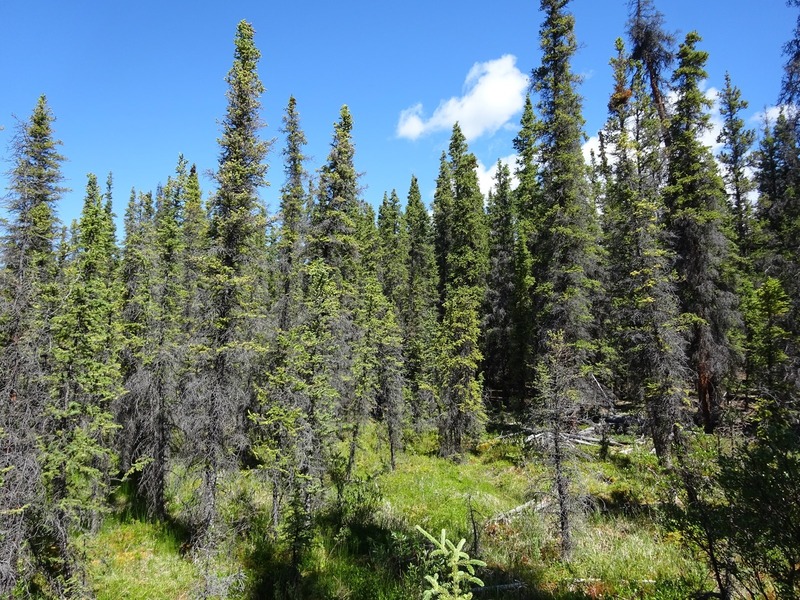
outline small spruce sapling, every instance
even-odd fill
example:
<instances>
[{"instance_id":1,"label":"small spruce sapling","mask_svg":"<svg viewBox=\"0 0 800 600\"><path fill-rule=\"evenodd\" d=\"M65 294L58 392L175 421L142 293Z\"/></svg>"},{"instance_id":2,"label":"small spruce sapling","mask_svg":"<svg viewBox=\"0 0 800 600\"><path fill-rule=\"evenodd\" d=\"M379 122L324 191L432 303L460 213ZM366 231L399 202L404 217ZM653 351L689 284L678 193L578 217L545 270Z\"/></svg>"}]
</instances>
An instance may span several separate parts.
<instances>
[{"instance_id":1,"label":"small spruce sapling","mask_svg":"<svg viewBox=\"0 0 800 600\"><path fill-rule=\"evenodd\" d=\"M443 600L471 600L473 596L466 588L472 584L483 588L484 582L475 576L475 567L485 567L486 563L480 560L472 558L463 550L466 540L462 538L456 546L446 536L446 530L442 529L440 539L435 538L421 527L417 525L416 529L434 544L435 548L429 555L433 558L441 557L443 564L442 572L445 580L440 581L440 572L424 576L431 587L424 592L423 600L431 600L437 598Z\"/></svg>"}]
</instances>

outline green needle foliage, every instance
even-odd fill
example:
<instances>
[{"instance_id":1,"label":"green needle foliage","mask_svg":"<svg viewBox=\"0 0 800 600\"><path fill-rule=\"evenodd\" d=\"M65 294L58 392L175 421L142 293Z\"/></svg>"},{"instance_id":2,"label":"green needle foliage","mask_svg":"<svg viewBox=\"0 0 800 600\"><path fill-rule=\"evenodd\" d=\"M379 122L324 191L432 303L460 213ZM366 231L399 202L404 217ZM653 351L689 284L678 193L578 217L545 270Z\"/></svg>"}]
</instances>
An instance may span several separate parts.
<instances>
[{"instance_id":1,"label":"green needle foliage","mask_svg":"<svg viewBox=\"0 0 800 600\"><path fill-rule=\"evenodd\" d=\"M406 294L401 303L401 322L403 329L403 346L405 357L405 376L409 386L411 415L417 426L433 416L433 398L434 394L432 368L438 303L436 259L431 218L422 201L417 178L412 176L403 225L406 232L408 251L406 262L407 284L403 288Z\"/></svg>"},{"instance_id":2,"label":"green needle foliage","mask_svg":"<svg viewBox=\"0 0 800 600\"><path fill-rule=\"evenodd\" d=\"M437 253L446 252L444 256L438 255L440 288L443 292L441 310L442 314L437 345L439 349L436 365L439 400L440 455L461 457L468 440L477 438L483 426L482 378L478 372L482 358L479 345L481 309L485 292L488 263L488 229L476 172L477 160L468 150L466 140L458 124L454 124L449 150L450 162L442 161L434 204L434 217Z\"/></svg>"},{"instance_id":3,"label":"green needle foliage","mask_svg":"<svg viewBox=\"0 0 800 600\"><path fill-rule=\"evenodd\" d=\"M755 131L745 128L745 121L739 114L748 108L748 102L742 99L740 90L732 84L730 75L726 73L725 84L720 97L720 113L723 119L723 126L716 141L724 146L718 157L724 168L724 175L733 222L735 238L739 252L744 256L749 255L752 232L752 208L747 196L755 187L746 170L752 165L751 149L755 140Z\"/></svg>"},{"instance_id":4,"label":"green needle foliage","mask_svg":"<svg viewBox=\"0 0 800 600\"><path fill-rule=\"evenodd\" d=\"M486 388L496 394L495 404L505 408L514 391L512 387L514 380L512 373L514 347L513 342L513 332L516 325L514 307L516 292L515 216L513 212L510 169L498 161L495 191L489 195L488 216L490 233L489 256L489 270L482 331L483 365Z\"/></svg>"},{"instance_id":5,"label":"green needle foliage","mask_svg":"<svg viewBox=\"0 0 800 600\"><path fill-rule=\"evenodd\" d=\"M203 401L197 405L193 416L194 438L200 442L195 450L195 460L202 465L203 481L196 527L197 538L205 541L217 520L217 477L230 464L234 454L243 452L247 444L242 434L245 427L247 411L255 405L255 394L249 383L251 379L252 353L256 351L259 338L257 334L263 304L264 258L266 243L266 215L258 193L266 184L267 165L265 159L271 143L260 139L259 132L264 126L260 113L260 97L264 89L257 72L260 53L254 42L254 29L250 23L242 20L237 27L233 65L226 78L228 85L226 115L222 122L219 165L214 177L219 187L209 203L210 227L210 250L203 269L208 302L203 355L207 359L201 382Z\"/></svg>"},{"instance_id":6,"label":"green needle foliage","mask_svg":"<svg viewBox=\"0 0 800 600\"><path fill-rule=\"evenodd\" d=\"M541 168L539 176L541 191L538 197L542 205L534 208L534 224L537 228L529 251L536 261L534 307L539 324L535 336L537 357L545 352L549 332L562 331L567 343L577 347L582 362L587 362L594 335L593 300L598 287L599 234L594 206L590 200L587 172L581 148L583 121L581 99L577 92L578 77L571 71L571 60L577 49L574 31L575 18L567 9L568 0L542 0L541 9L545 15L540 30L540 43L543 53L541 66L534 70L532 77L533 88L538 92L541 122L537 128Z\"/></svg>"},{"instance_id":7,"label":"green needle foliage","mask_svg":"<svg viewBox=\"0 0 800 600\"><path fill-rule=\"evenodd\" d=\"M515 144L515 169L498 164L495 187L485 199L479 185L478 161L457 123L441 159L430 213L419 190L434 183L411 179L406 208L394 190L374 206L361 197L350 109L341 107L326 160L316 172L309 166L295 97L284 113L284 181L274 224L262 200L271 143L262 137L260 59L253 26L242 20L236 29L213 191L204 202L196 169L181 156L173 174L152 193L133 193L124 217L125 243L117 246L111 197L90 174L81 218L57 240L62 158L47 100L41 97L12 140L0 257L0 597L82 598L119 592L100 589L132 556L124 539L113 545L113 561L91 549L110 499L125 516L102 529L105 536L121 535L142 517L169 534L171 560L186 565L178 550L190 550L201 597L225 597L241 582L248 597L470 599L480 565L458 544L418 529L434 547L421 565L405 524L429 519L463 529L467 518L449 499L472 494L488 520L484 539L496 592L520 585L519 595L688 597L692 586L715 585L717 597L798 597L800 396L800 132L796 111L787 105L757 143L742 115L747 106L727 76L720 97L721 151L716 159L703 142L711 124L700 35L691 32L677 51L653 0L628 0L630 51L619 40L599 157L586 166L580 78L571 68L578 46L570 0L539 0L541 64L534 69ZM678 537L709 561L688 578L669 571L665 588L653 565L630 568L615 552L656 531L646 516L672 503ZM551 480L558 535L545 532L540 507L521 491L541 475ZM797 105L800 36L789 42L782 98ZM649 504L663 482L671 499L632 518L624 512ZM643 428L636 442L609 433L608 424ZM604 506L587 522L574 519L578 503ZM653 547L672 557L675 540L654 536ZM705 435L686 416L693 401ZM133 590L157 590L158 576ZM372 483L390 493L379 502ZM608 416L607 407L635 413ZM526 462L531 449L544 464Z\"/></svg>"},{"instance_id":8,"label":"green needle foliage","mask_svg":"<svg viewBox=\"0 0 800 600\"><path fill-rule=\"evenodd\" d=\"M53 585L58 589L72 589L78 582L79 565L72 537L78 524L88 522L95 528L99 525L99 512L104 510L110 475L115 467L116 455L112 449L112 437L117 427L109 407L122 393L122 376L119 355L122 338L119 316L121 305L121 289L114 256L116 249L112 216L105 206L95 176L90 173L81 218L74 232L69 260L64 269L62 295L69 298L53 316L53 370L50 376L51 397L47 410L50 426L40 440L44 454L43 477L46 489L52 540L57 549L60 566L53 576Z\"/></svg>"},{"instance_id":9,"label":"green needle foliage","mask_svg":"<svg viewBox=\"0 0 800 600\"><path fill-rule=\"evenodd\" d=\"M19 571L20 559L27 555L25 541L36 537L41 529L41 516L47 510L43 505L41 464L44 459L37 437L42 434L48 420L44 411L51 397L47 377L52 367L52 315L59 303L57 245L56 235L59 225L56 213L57 204L65 190L61 186L61 164L64 158L59 151L60 142L54 138L52 126L55 119L43 95L38 101L29 120L20 123L11 148L11 163L5 230L0 247L0 430L2 434L0 501L0 558L0 596L8 596L17 583L27 578ZM43 548L28 544L34 555Z\"/></svg>"},{"instance_id":10,"label":"green needle foliage","mask_svg":"<svg viewBox=\"0 0 800 600\"><path fill-rule=\"evenodd\" d=\"M447 538L445 528L441 532L441 537L437 539L418 525L416 529L422 534L434 545L434 550L430 554L430 558L442 560L442 571L424 577L431 587L424 592L423 600L430 600L437 598L444 600L471 600L473 595L468 589L474 586L484 587L483 582L475 574L475 567L485 567L486 563L480 560L472 558L463 550L466 540L462 538L457 545Z\"/></svg>"},{"instance_id":11,"label":"green needle foliage","mask_svg":"<svg viewBox=\"0 0 800 600\"><path fill-rule=\"evenodd\" d=\"M668 210L666 223L676 261L682 312L687 313L692 322L688 350L690 366L695 373L699 411L705 431L711 432L716 425L726 378L734 371L738 359L732 336L739 323L738 302L733 292L732 263L733 248L726 226L726 201L724 185L711 152L701 143L700 135L709 128L708 109L710 102L700 88L701 81L708 76L704 68L708 54L695 48L701 38L696 32L689 32L678 53L678 66L673 76L677 97L675 109L670 125L668 184L665 190L665 203Z\"/></svg>"},{"instance_id":12,"label":"green needle foliage","mask_svg":"<svg viewBox=\"0 0 800 600\"><path fill-rule=\"evenodd\" d=\"M607 252L607 286L610 293L609 336L618 356L615 391L621 401L633 403L639 410L644 408L657 455L667 464L686 389L685 343L679 325L679 305L672 267L674 257L667 247L662 215L664 211L662 197L664 155L660 143L660 124L651 100L644 90L644 74L641 64L632 62L626 54L622 39L617 39L618 56L611 61L614 68L615 86L609 105L609 119L603 134L611 157L604 209L605 245ZM626 86L632 78L632 89Z\"/></svg>"}]
</instances>

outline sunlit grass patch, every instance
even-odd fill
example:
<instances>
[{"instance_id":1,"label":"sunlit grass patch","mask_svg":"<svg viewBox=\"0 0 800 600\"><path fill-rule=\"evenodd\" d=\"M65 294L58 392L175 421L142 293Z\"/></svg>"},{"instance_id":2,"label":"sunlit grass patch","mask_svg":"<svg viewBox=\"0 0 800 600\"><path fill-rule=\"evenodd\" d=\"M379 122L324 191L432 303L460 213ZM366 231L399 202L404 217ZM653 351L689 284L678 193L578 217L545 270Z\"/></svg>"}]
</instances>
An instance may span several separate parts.
<instances>
[{"instance_id":1,"label":"sunlit grass patch","mask_svg":"<svg viewBox=\"0 0 800 600\"><path fill-rule=\"evenodd\" d=\"M457 539L468 535L470 519L469 512L471 507L479 521L487 519L524 501L524 495L527 488L527 478L523 469L508 464L497 466L487 465L476 459L469 459L460 465L448 460L420 455L407 455L399 462L396 470L381 477L380 486L384 501L384 511L412 527L418 525L430 531L448 530Z\"/></svg>"},{"instance_id":2,"label":"sunlit grass patch","mask_svg":"<svg viewBox=\"0 0 800 600\"><path fill-rule=\"evenodd\" d=\"M92 586L99 600L117 600L121 599L138 600L173 599L187 598L199 575L195 566L181 555L182 537L165 524L148 522L136 519L119 520L110 517L96 537L85 537L88 572Z\"/></svg>"}]
</instances>

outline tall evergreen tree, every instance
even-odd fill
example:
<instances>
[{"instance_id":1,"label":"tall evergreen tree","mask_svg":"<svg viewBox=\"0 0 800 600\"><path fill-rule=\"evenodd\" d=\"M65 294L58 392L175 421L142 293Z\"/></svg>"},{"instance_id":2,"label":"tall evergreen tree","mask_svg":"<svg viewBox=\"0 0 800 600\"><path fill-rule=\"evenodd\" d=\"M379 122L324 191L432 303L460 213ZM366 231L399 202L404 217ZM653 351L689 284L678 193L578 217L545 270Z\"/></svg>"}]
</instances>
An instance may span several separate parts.
<instances>
[{"instance_id":1,"label":"tall evergreen tree","mask_svg":"<svg viewBox=\"0 0 800 600\"><path fill-rule=\"evenodd\" d=\"M536 262L543 257L535 253L539 245L538 235L543 232L545 208L540 189L538 155L538 122L535 116L531 99L527 95L520 125L520 131L513 142L517 155L515 174L519 183L514 193L514 203L516 218L514 261L516 272L514 287L515 291L514 307L513 350L511 355L513 380L512 387L520 398L524 397L527 389L533 378L534 353L538 348L538 331L534 308L536 278L541 274L541 265Z\"/></svg>"},{"instance_id":2,"label":"tall evergreen tree","mask_svg":"<svg viewBox=\"0 0 800 600\"><path fill-rule=\"evenodd\" d=\"M675 253L682 310L692 318L689 351L690 368L696 373L696 385L700 415L706 432L712 431L716 423L726 376L730 374L736 362L736 353L731 336L739 320L736 299L732 291L731 274L731 243L725 232L725 195L723 183L710 150L701 143L700 136L709 126L708 109L710 102L700 89L700 83L707 75L704 68L708 53L695 49L701 37L695 32L690 32L678 52L678 66L673 76L677 97L670 127L669 166L668 186L665 190L668 228L672 236L672 249Z\"/></svg>"},{"instance_id":3,"label":"tall evergreen tree","mask_svg":"<svg viewBox=\"0 0 800 600\"><path fill-rule=\"evenodd\" d=\"M446 153L442 152L439 171L432 209L434 233L434 244L438 276L439 308L441 314L446 292L445 293L446 284L450 279L448 257L450 253L452 244L452 229L455 218L453 205L452 168Z\"/></svg>"},{"instance_id":4,"label":"tall evergreen tree","mask_svg":"<svg viewBox=\"0 0 800 600\"><path fill-rule=\"evenodd\" d=\"M661 12L656 9L654 0L629 0L630 14L628 25L628 34L632 42L632 59L641 63L649 81L651 97L658 113L662 129L662 138L668 145L670 141L669 119L667 103L667 96L669 92L669 83L664 72L671 66L675 56L674 47L676 41L673 34L664 31L664 18Z\"/></svg>"},{"instance_id":5,"label":"tall evergreen tree","mask_svg":"<svg viewBox=\"0 0 800 600\"><path fill-rule=\"evenodd\" d=\"M286 135L286 145L283 151L285 180L281 193L278 227L274 244L276 262L274 315L275 329L269 342L270 348L263 371L267 376L258 378L261 396L259 423L260 429L256 452L263 466L267 468L273 487L273 527L277 530L282 521L281 511L285 500L299 499L306 481L301 449L303 430L299 416L306 407L305 396L300 390L304 387L303 375L297 369L295 358L302 351L297 336L304 320L303 262L308 226L306 182L308 178L305 168L306 157L303 153L307 138L301 128L295 97L290 97L283 120L282 132Z\"/></svg>"},{"instance_id":6,"label":"tall evergreen tree","mask_svg":"<svg viewBox=\"0 0 800 600\"><path fill-rule=\"evenodd\" d=\"M197 333L205 315L203 308L206 304L202 282L203 267L209 250L209 228L208 213L203 202L196 165L190 167L185 193L185 200L181 222L182 254L179 261L184 265L182 273L181 287L185 298L182 325L184 344Z\"/></svg>"},{"instance_id":7,"label":"tall evergreen tree","mask_svg":"<svg viewBox=\"0 0 800 600\"><path fill-rule=\"evenodd\" d=\"M312 211L311 237L309 241L311 257L321 258L334 269L334 276L340 280L340 285L353 280L358 254L356 234L359 206L358 176L353 163L355 150L352 140L353 121L348 106L342 106L340 113L340 118L334 126L334 134L327 162L320 171L317 200Z\"/></svg>"},{"instance_id":8,"label":"tall evergreen tree","mask_svg":"<svg viewBox=\"0 0 800 600\"><path fill-rule=\"evenodd\" d=\"M50 379L52 394L48 409L53 425L42 439L45 458L43 472L48 501L53 511L50 517L53 538L62 562L62 568L56 580L62 594L78 585L76 556L71 535L76 524L87 517L96 522L96 515L103 507L109 476L116 458L111 446L113 432L116 428L109 407L122 392L122 379L119 355L121 340L120 322L121 292L115 259L114 222L104 204L95 176L89 174L84 205L72 244L72 256L64 276L66 288L61 292L71 300L63 304L53 317L54 363Z\"/></svg>"},{"instance_id":9,"label":"tall evergreen tree","mask_svg":"<svg viewBox=\"0 0 800 600\"><path fill-rule=\"evenodd\" d=\"M345 403L343 417L344 429L350 430L349 451L346 472L346 480L350 480L354 468L360 433L365 422L375 414L386 424L390 454L390 464L394 469L396 453L399 449L403 408L403 367L400 329L395 318L395 309L383 294L380 283L374 274L363 271L359 278L358 291L359 298L354 315L354 325L357 329L358 336L353 345L353 368L354 392L351 400Z\"/></svg>"},{"instance_id":10,"label":"tall evergreen tree","mask_svg":"<svg viewBox=\"0 0 800 600\"><path fill-rule=\"evenodd\" d=\"M553 439L548 451L559 510L559 524L562 558L568 559L572 548L570 517L570 485L565 469L565 458L562 436L575 426L577 416L591 401L586 372L593 358L593 347L596 338L593 299L598 290L599 234L581 147L583 121L580 98L576 89L578 79L571 71L571 60L577 48L574 32L574 16L567 11L568 0L540 0L544 18L540 31L540 42L543 53L541 66L534 70L532 77L533 88L539 95L538 107L541 121L537 126L538 142L540 201L533 205L536 225L528 255L533 256L535 282L531 305L538 323L533 336L536 345L530 350L535 377L531 378L530 404L534 421L544 425Z\"/></svg>"},{"instance_id":11,"label":"tall evergreen tree","mask_svg":"<svg viewBox=\"0 0 800 600\"><path fill-rule=\"evenodd\" d=\"M724 178L727 189L737 247L744 256L750 254L752 213L748 195L755 187L746 170L751 166L751 149L755 139L755 131L746 128L740 113L748 107L748 102L742 99L740 90L732 85L730 75L726 72L725 85L720 96L720 111L723 121L723 126L716 140L724 146L718 157L724 168Z\"/></svg>"},{"instance_id":12,"label":"tall evergreen tree","mask_svg":"<svg viewBox=\"0 0 800 600\"><path fill-rule=\"evenodd\" d=\"M377 284L374 252L367 249L378 247L373 210L359 199L358 176L354 166L355 148L352 141L352 118L347 106L342 106L338 122L334 126L334 134L327 162L321 170L316 202L313 207L309 240L309 251L318 285L330 290L335 295L327 304L332 311L320 316L315 337L322 346L308 350L315 354L322 351L325 368L324 378L316 381L326 386L326 403L333 406L335 416L348 425L339 431L351 444L350 456L343 461L347 465L343 473L337 470L336 479L339 494L349 478L354 450L357 444L361 424L367 417L374 396L375 366L372 343L375 339L363 317L369 313L370 298L366 291L376 291L373 284ZM314 433L327 449L324 468L332 468L337 454L328 440L333 425L320 417L330 418L331 412L323 411L312 426L320 428ZM321 288L314 288L307 291L316 294Z\"/></svg>"},{"instance_id":13,"label":"tall evergreen tree","mask_svg":"<svg viewBox=\"0 0 800 600\"><path fill-rule=\"evenodd\" d=\"M489 195L488 209L489 231L489 268L483 325L483 341L482 346L484 379L486 390L496 396L497 408L506 408L513 391L514 378L512 374L513 363L512 354L515 349L512 342L514 326L517 270L515 263L515 235L516 221L514 217L510 169L498 161L495 190Z\"/></svg>"},{"instance_id":14,"label":"tall evergreen tree","mask_svg":"<svg viewBox=\"0 0 800 600\"><path fill-rule=\"evenodd\" d=\"M415 423L419 424L432 415L433 383L431 370L433 346L436 330L438 296L436 259L431 218L422 200L417 179L412 175L403 225L408 241L408 251L406 262L407 283L403 287L406 295L402 302L401 323L403 327L403 346L405 354L406 376L411 397L410 406Z\"/></svg>"},{"instance_id":15,"label":"tall evergreen tree","mask_svg":"<svg viewBox=\"0 0 800 600\"><path fill-rule=\"evenodd\" d=\"M800 98L800 15L798 15L792 39L785 43L783 49L783 53L786 58L784 66L784 72L779 99L780 102L787 105L797 105ZM800 7L800 1L796 0L787 0L787 5Z\"/></svg>"},{"instance_id":16,"label":"tall evergreen tree","mask_svg":"<svg viewBox=\"0 0 800 600\"><path fill-rule=\"evenodd\" d=\"M227 76L227 111L222 123L219 166L214 176L218 187L210 202L210 255L206 269L210 305L208 327L209 388L199 408L195 440L201 440L198 459L202 462L203 477L197 533L202 536L209 533L216 518L216 477L233 455L244 448L243 428L246 410L252 407L254 398L249 385L251 361L251 341L257 321L259 285L263 277L261 261L264 255L266 222L258 191L267 184L265 159L271 145L258 136L264 124L260 116L260 97L265 89L256 72L260 53L254 42L254 28L242 20L237 27L233 65Z\"/></svg>"},{"instance_id":17,"label":"tall evergreen tree","mask_svg":"<svg viewBox=\"0 0 800 600\"><path fill-rule=\"evenodd\" d=\"M52 369L52 343L51 318L57 299L55 286L57 277L56 238L58 226L56 206L62 194L60 141L54 138L52 125L55 119L43 95L28 121L20 123L12 145L12 168L9 173L8 220L0 251L0 347L0 439L4 449L0 458L0 472L3 480L0 486L0 574L0 596L10 595L19 579L19 560L27 539L33 537L37 519L41 516L41 482L40 455L36 440L45 422L44 411L49 397L46 378Z\"/></svg>"},{"instance_id":18,"label":"tall evergreen tree","mask_svg":"<svg viewBox=\"0 0 800 600\"><path fill-rule=\"evenodd\" d=\"M383 293L393 306L399 319L402 319L402 298L407 295L405 288L408 282L407 261L408 251L408 235L403 225L403 213L397 192L393 189L389 196L385 197L378 211L378 250L377 254L378 268L378 276L382 286Z\"/></svg>"},{"instance_id":19,"label":"tall evergreen tree","mask_svg":"<svg viewBox=\"0 0 800 600\"><path fill-rule=\"evenodd\" d=\"M563 331L565 342L576 347L579 361L586 361L593 335L592 297L597 288L598 252L596 214L589 198L586 168L581 148L583 120L580 97L575 89L578 79L571 71L570 62L577 48L574 32L574 16L567 11L568 0L542 0L541 9L546 14L540 32L543 53L542 65L533 72L533 87L539 94L539 110L541 117L539 132L540 179L542 206L538 211L542 216L531 253L537 262L535 302L534 306L540 323L539 344L545 344L548 331ZM537 355L545 350L539 346Z\"/></svg>"},{"instance_id":20,"label":"tall evergreen tree","mask_svg":"<svg viewBox=\"0 0 800 600\"><path fill-rule=\"evenodd\" d=\"M358 176L354 166L355 149L352 139L353 119L347 106L343 106L340 111L340 118L334 125L334 133L328 160L321 170L317 198L312 210L309 243L309 255L312 260L319 259L326 268L319 271L320 283L330 281L336 291L336 312L326 316L323 322L331 328L326 333L337 347L337 351L328 358L331 369L326 374L328 383L336 392L335 406L340 410L353 398L353 348L358 335L354 324L356 301L355 283L359 272L359 223L363 223L359 196Z\"/></svg>"},{"instance_id":21,"label":"tall evergreen tree","mask_svg":"<svg viewBox=\"0 0 800 600\"><path fill-rule=\"evenodd\" d=\"M800 233L800 148L791 118L783 111L771 127L767 123L767 130L761 142L756 161L757 170L756 179L759 194L756 215L759 227L757 238L759 271L769 271L778 275L789 296L795 299L800 298L800 288L797 283L800 270L800 262L797 257L796 242ZM798 302L794 299L793 321L798 322Z\"/></svg>"},{"instance_id":22,"label":"tall evergreen tree","mask_svg":"<svg viewBox=\"0 0 800 600\"><path fill-rule=\"evenodd\" d=\"M150 366L158 348L151 336L156 316L154 296L154 282L157 265L153 200L151 192L136 194L133 189L124 217L124 234L121 264L122 294L122 327L124 340L121 356L121 364L126 392L114 406L115 418L122 428L117 447L120 458L120 466L126 472L148 455L142 446L143 430L146 425L147 407L152 399L152 384Z\"/></svg>"},{"instance_id":23,"label":"tall evergreen tree","mask_svg":"<svg viewBox=\"0 0 800 600\"><path fill-rule=\"evenodd\" d=\"M756 155L756 181L759 193L755 214L756 218L754 255L755 273L768 273L780 282L779 286L790 300L785 325L791 335L783 341L783 349L787 358L782 368L787 376L783 385L797 389L800 385L797 366L800 362L800 289L800 262L798 258L797 241L800 231L800 153L794 121L782 112L773 125L768 124ZM751 345L758 332L751 326L749 330ZM751 306L758 303L755 296L747 301ZM756 382L761 375L754 371Z\"/></svg>"},{"instance_id":24,"label":"tall evergreen tree","mask_svg":"<svg viewBox=\"0 0 800 600\"><path fill-rule=\"evenodd\" d=\"M307 182L308 177L305 166L306 158L303 152L306 142L306 136L301 128L295 97L290 97L284 118L282 131L286 137L286 146L283 151L285 182L281 190L281 196L279 216L281 223L278 233L278 265L277 304L279 312L277 322L279 330L287 330L296 322L292 312L298 304L299 296L302 292L299 271L301 267L301 256L304 249L308 218L306 211L308 201Z\"/></svg>"},{"instance_id":25,"label":"tall evergreen tree","mask_svg":"<svg viewBox=\"0 0 800 600\"><path fill-rule=\"evenodd\" d=\"M472 287L484 289L488 267L488 233L484 205L484 197L480 190L477 175L477 160L473 154L469 152L465 138L459 125L455 123L449 146L450 170L452 176L450 187L453 191L453 203L452 220L450 224L451 234L451 244L446 260L445 285Z\"/></svg>"},{"instance_id":26,"label":"tall evergreen tree","mask_svg":"<svg viewBox=\"0 0 800 600\"><path fill-rule=\"evenodd\" d=\"M618 56L613 60L615 87L609 107L609 118L604 133L612 158L604 208L605 240L609 261L607 283L612 299L611 314L612 328L611 337L620 359L617 393L626 401L644 409L657 454L662 463L669 464L685 388L685 344L679 329L679 304L671 268L674 259L668 250L661 216L664 210L661 194L665 171L665 157L660 140L660 123L652 101L645 91L644 73L640 63L632 63L626 54L622 40L617 40ZM630 77L633 70L633 85L630 98L620 102L619 90L625 90Z\"/></svg>"},{"instance_id":27,"label":"tall evergreen tree","mask_svg":"<svg viewBox=\"0 0 800 600\"><path fill-rule=\"evenodd\" d=\"M482 401L482 383L479 373L481 357L479 341L480 310L485 292L485 283L488 266L488 237L482 195L479 188L476 169L477 163L475 156L468 152L466 140L458 124L454 124L449 150L450 164L443 163L433 209L440 208L440 220L437 225L437 241L447 240L448 246L439 246L437 250L447 249L446 257L441 258L440 287L444 292L438 346L441 352L437 362L440 414L439 421L440 441L440 453L444 456L461 455L468 440L481 430L485 416ZM452 201L448 215L445 203ZM447 230L440 228L446 222Z\"/></svg>"},{"instance_id":28,"label":"tall evergreen tree","mask_svg":"<svg viewBox=\"0 0 800 600\"><path fill-rule=\"evenodd\" d=\"M136 405L140 412L141 427L138 435L140 459L144 459L143 470L138 480L139 488L151 514L162 518L166 515L165 494L173 432L172 428L177 416L180 384L179 373L182 367L182 319L187 296L181 285L183 278L183 239L181 228L187 192L191 187L187 161L180 155L174 177L169 178L165 187L156 193L156 204L151 227L152 235L150 250L153 254L153 261L150 267L150 304L145 313L148 318L146 335L146 362L141 368L146 374L139 390L140 398Z\"/></svg>"}]
</instances>

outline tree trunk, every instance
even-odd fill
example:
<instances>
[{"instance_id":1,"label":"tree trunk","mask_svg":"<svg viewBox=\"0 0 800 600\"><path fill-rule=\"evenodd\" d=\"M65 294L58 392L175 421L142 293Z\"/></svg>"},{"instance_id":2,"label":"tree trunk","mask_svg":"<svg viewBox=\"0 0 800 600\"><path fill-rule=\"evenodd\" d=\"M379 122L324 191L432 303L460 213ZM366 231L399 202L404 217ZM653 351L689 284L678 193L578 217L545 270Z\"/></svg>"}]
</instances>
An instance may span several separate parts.
<instances>
[{"instance_id":1,"label":"tree trunk","mask_svg":"<svg viewBox=\"0 0 800 600\"><path fill-rule=\"evenodd\" d=\"M561 557L562 561L568 561L570 557L572 550L571 528L569 510L569 482L564 471L564 459L560 432L558 426L553 429L553 436L554 452L553 454L559 510L559 521L561 541Z\"/></svg>"}]
</instances>

